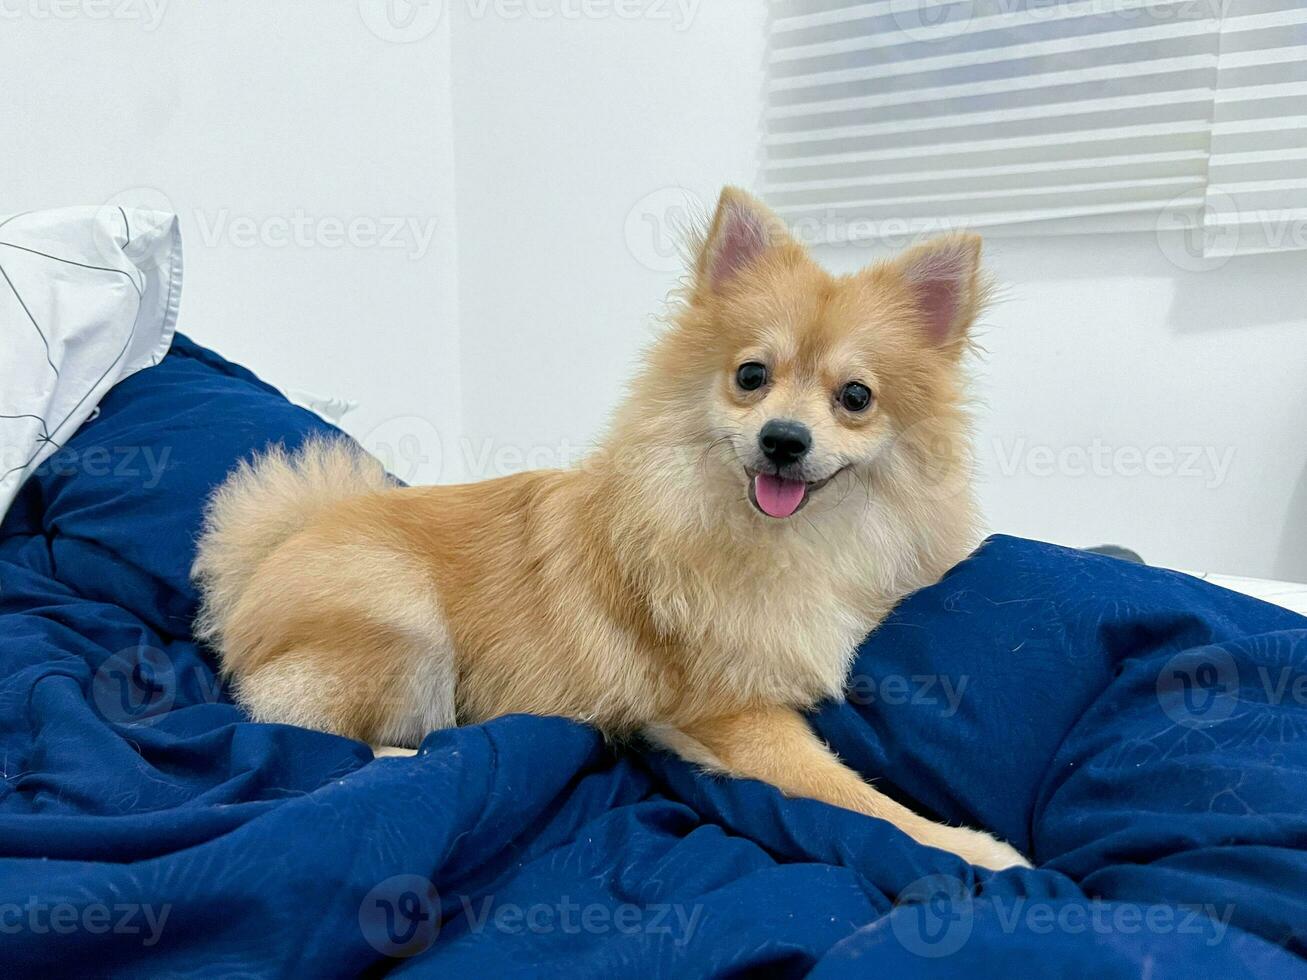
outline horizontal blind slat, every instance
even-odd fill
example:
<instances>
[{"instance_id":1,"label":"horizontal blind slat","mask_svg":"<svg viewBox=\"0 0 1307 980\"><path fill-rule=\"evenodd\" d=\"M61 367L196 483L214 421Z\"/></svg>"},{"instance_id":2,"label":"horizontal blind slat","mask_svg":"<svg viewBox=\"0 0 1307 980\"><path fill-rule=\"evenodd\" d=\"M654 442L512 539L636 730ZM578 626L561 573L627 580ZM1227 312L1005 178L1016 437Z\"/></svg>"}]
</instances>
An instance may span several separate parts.
<instances>
[{"instance_id":1,"label":"horizontal blind slat","mask_svg":"<svg viewBox=\"0 0 1307 980\"><path fill-rule=\"evenodd\" d=\"M910 120L879 124L872 123L793 132L769 132L764 141L778 143L891 133L898 131L945 129L964 125L981 127L1010 120L1039 119L1061 116L1067 112L1067 106L1058 104L1014 109L1004 109L937 117L927 120ZM1153 109L1167 115L1179 115L1178 109L1190 103L1208 107L1211 102L1211 93L1200 89L1170 93L1170 104L1158 107L1152 95L1134 95L1102 99L1092 103L1092 111L1099 112L1143 108Z\"/></svg>"},{"instance_id":2,"label":"horizontal blind slat","mask_svg":"<svg viewBox=\"0 0 1307 980\"><path fill-rule=\"evenodd\" d=\"M912 170L879 175L859 175L813 180L767 183L767 193L779 201L786 194L815 194L851 187L863 188L886 187L964 180L974 185L982 185L989 179L1000 181L1004 179L1055 177L1078 172L1099 172L1111 169L1121 169L1142 174L1149 168L1157 171L1168 170L1200 175L1206 172L1208 155L1202 151L1179 151L1102 157L1079 157L1067 160L1032 163L1012 163L988 166L966 166L934 171Z\"/></svg>"},{"instance_id":3,"label":"horizontal blind slat","mask_svg":"<svg viewBox=\"0 0 1307 980\"><path fill-rule=\"evenodd\" d=\"M920 24L916 15L928 7L963 6L959 3L929 4L887 4L860 28L856 26L838 40L813 43L796 43L798 39L772 27L769 37L767 60L771 64L854 52L874 48L888 48L907 43L925 44L955 39L960 35L971 38L987 33L1023 31L1033 27L1048 27L1063 22L1099 17L1124 18L1172 8L1180 10L1176 16L1187 16L1215 24L1215 17L1194 8L1193 0L1115 0L1109 8L1093 3L1068 3L1025 10L1001 10L975 18L964 12L965 23L954 19L934 26ZM867 26L878 17L887 29L874 31Z\"/></svg>"},{"instance_id":4,"label":"horizontal blind slat","mask_svg":"<svg viewBox=\"0 0 1307 980\"><path fill-rule=\"evenodd\" d=\"M1039 90L1055 85L1083 85L1087 83L1107 81L1117 82L1146 76L1212 70L1216 69L1217 59L1214 54L1164 59L1128 66L1100 66L1079 69L1050 71L981 84L962 82L953 85L923 88L896 94L810 102L769 107L764 114L768 120L802 117L815 112L838 112L856 109L873 109L887 106L947 99L952 96L970 98L991 95ZM1082 99L1093 99L1092 92L1086 92Z\"/></svg>"},{"instance_id":5,"label":"horizontal blind slat","mask_svg":"<svg viewBox=\"0 0 1307 980\"><path fill-rule=\"evenodd\" d=\"M1094 128L1060 134L1054 143L1044 131L1036 135L970 139L964 141L938 142L926 148L899 145L876 150L855 150L785 156L769 155L767 161L768 170L795 170L838 166L853 168L866 164L905 163L920 164L925 153L944 158L965 154L977 158L1014 152L1038 152L1074 156L1089 152L1080 145L1091 143L1098 147L1148 140L1181 147L1193 145L1196 137L1202 137L1203 146L1212 128L1205 120L1186 120L1170 123L1157 123L1133 126L1111 126Z\"/></svg>"},{"instance_id":6,"label":"horizontal blind slat","mask_svg":"<svg viewBox=\"0 0 1307 980\"><path fill-rule=\"evenodd\" d=\"M1207 185L1203 175L1184 175L1173 177L1108 181L1093 181L1049 188L1024 188L976 191L959 189L947 194L938 193L889 197L858 197L814 203L829 208L871 207L891 209L909 205L921 206L919 210L949 210L943 206L953 203L974 202L979 205L997 205L1006 200L1030 200L1080 196L1093 196L1106 201L1118 192L1125 192L1127 196L1151 196L1165 201L1185 188ZM777 202L777 209L812 207L812 202Z\"/></svg>"},{"instance_id":7,"label":"horizontal blind slat","mask_svg":"<svg viewBox=\"0 0 1307 980\"><path fill-rule=\"evenodd\" d=\"M1302 246L1283 227L1307 221L1307 8L1303 0L1227 0L1210 6L1186 0L1113 0L1110 9L1092 0L772 0L769 24L763 134L763 193L788 218L817 221L825 236L872 236L885 227L993 226L1152 213L1190 207L1210 228L1240 231L1217 236L1213 248L1260 250Z\"/></svg>"},{"instance_id":8,"label":"horizontal blind slat","mask_svg":"<svg viewBox=\"0 0 1307 980\"><path fill-rule=\"evenodd\" d=\"M1202 211L1205 251L1212 255L1234 255L1307 248L1307 120L1300 115L1307 102L1307 6L1286 4L1281 0L1231 0L1221 27L1207 191ZM1280 112L1289 105L1299 110L1297 116Z\"/></svg>"},{"instance_id":9,"label":"horizontal blind slat","mask_svg":"<svg viewBox=\"0 0 1307 980\"><path fill-rule=\"evenodd\" d=\"M879 238L933 234L960 229L980 229L1041 223L1067 219L1135 214L1151 214L1186 197L1183 193L1178 197L1145 196L1137 200L1114 200L1107 202L1088 200L1068 200L1058 204L1043 203L1021 210L1001 210L934 215L895 216L872 218L861 212L805 212L799 209L778 209L778 213L794 224L815 229L804 236L806 241L817 242L873 240ZM1200 182L1191 188L1188 197L1201 202L1203 188Z\"/></svg>"},{"instance_id":10,"label":"horizontal blind slat","mask_svg":"<svg viewBox=\"0 0 1307 980\"><path fill-rule=\"evenodd\" d=\"M769 79L766 88L769 97L781 92L821 85L872 80L941 69L979 66L1050 55L1075 54L1156 42L1196 40L1216 46L1205 37L1211 33L1211 25L1199 22L1181 22L1132 32L1123 37L1116 34L1055 38L980 50L963 51L847 69L828 69Z\"/></svg>"}]
</instances>

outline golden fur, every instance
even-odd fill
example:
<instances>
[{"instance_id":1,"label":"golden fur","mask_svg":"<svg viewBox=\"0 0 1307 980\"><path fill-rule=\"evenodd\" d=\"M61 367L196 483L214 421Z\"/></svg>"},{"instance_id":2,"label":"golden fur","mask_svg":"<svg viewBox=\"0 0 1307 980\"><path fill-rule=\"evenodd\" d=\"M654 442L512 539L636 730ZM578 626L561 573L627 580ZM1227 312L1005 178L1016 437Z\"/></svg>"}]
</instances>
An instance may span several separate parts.
<instances>
[{"instance_id":1,"label":"golden fur","mask_svg":"<svg viewBox=\"0 0 1307 980\"><path fill-rule=\"evenodd\" d=\"M532 472L470 485L394 489L377 462L347 441L313 441L293 455L276 448L234 472L211 500L194 570L204 597L198 632L219 650L239 700L256 719L300 724L374 742L415 745L429 729L519 712L569 716L618 737L640 733L706 767L891 820L913 837L993 868L1023 863L1015 851L981 832L937 825L890 801L847 768L811 733L799 711L840 694L855 646L906 593L935 581L977 542L959 363L983 295L977 237L945 237L851 276L833 277L820 269L760 203L728 187L702 240L673 325L655 345L600 450L578 470ZM814 438L803 480L830 479L797 514L778 521L750 504L750 477L762 422L782 417L806 422ZM869 411L850 413L831 394L854 378L876 393ZM759 391L740 390L734 371L745 360L767 364L770 381Z\"/></svg>"}]
</instances>

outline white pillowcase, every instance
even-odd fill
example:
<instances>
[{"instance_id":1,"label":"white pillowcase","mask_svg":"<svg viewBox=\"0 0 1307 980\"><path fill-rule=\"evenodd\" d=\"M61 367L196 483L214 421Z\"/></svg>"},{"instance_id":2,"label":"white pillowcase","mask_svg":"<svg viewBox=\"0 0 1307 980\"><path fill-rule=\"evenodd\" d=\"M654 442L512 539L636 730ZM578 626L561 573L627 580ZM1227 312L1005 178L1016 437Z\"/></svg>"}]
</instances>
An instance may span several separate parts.
<instances>
[{"instance_id":1,"label":"white pillowcase","mask_svg":"<svg viewBox=\"0 0 1307 980\"><path fill-rule=\"evenodd\" d=\"M45 459L64 445L114 384L141 369L159 363L171 344L180 300L182 257L178 224L175 214L104 206L30 212L0 219L0 518L4 514L25 479Z\"/></svg>"}]
</instances>

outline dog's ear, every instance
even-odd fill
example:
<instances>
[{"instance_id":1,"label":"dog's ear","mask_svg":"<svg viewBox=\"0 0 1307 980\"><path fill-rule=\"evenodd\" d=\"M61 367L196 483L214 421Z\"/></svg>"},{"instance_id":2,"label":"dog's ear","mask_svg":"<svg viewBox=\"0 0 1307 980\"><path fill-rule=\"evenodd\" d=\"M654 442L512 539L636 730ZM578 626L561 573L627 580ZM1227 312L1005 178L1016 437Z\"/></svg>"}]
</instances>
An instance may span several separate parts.
<instances>
[{"instance_id":1,"label":"dog's ear","mask_svg":"<svg viewBox=\"0 0 1307 980\"><path fill-rule=\"evenodd\" d=\"M926 342L935 347L951 347L963 338L983 307L987 292L986 283L980 264L982 241L979 235L959 233L938 238L913 247L891 262L891 268L901 277L921 315Z\"/></svg>"},{"instance_id":2,"label":"dog's ear","mask_svg":"<svg viewBox=\"0 0 1307 980\"><path fill-rule=\"evenodd\" d=\"M782 221L762 203L738 188L727 186L722 191L713 217L697 251L695 270L696 282L702 288L716 291L773 250L797 248Z\"/></svg>"}]
</instances>

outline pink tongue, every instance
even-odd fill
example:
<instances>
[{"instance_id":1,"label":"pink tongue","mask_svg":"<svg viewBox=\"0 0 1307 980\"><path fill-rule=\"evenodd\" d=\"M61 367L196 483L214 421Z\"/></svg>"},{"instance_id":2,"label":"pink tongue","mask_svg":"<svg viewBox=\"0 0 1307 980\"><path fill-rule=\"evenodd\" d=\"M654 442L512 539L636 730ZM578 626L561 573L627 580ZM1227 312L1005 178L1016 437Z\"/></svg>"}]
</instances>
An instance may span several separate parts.
<instances>
[{"instance_id":1,"label":"pink tongue","mask_svg":"<svg viewBox=\"0 0 1307 980\"><path fill-rule=\"evenodd\" d=\"M755 478L754 487L755 497L761 509L770 516L777 518L787 517L794 513L802 502L806 492L806 485L803 481L786 479L775 475L759 474Z\"/></svg>"}]
</instances>

